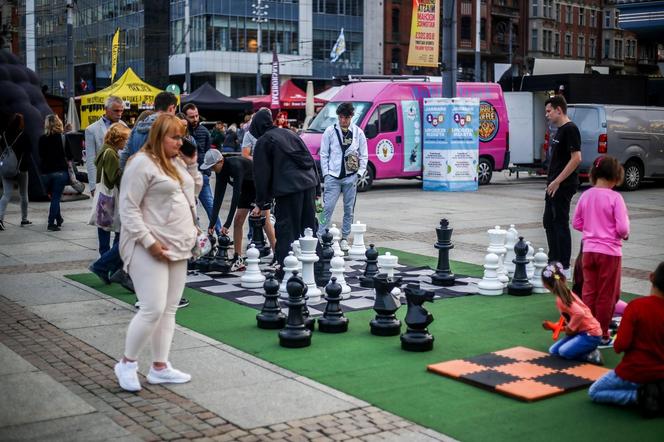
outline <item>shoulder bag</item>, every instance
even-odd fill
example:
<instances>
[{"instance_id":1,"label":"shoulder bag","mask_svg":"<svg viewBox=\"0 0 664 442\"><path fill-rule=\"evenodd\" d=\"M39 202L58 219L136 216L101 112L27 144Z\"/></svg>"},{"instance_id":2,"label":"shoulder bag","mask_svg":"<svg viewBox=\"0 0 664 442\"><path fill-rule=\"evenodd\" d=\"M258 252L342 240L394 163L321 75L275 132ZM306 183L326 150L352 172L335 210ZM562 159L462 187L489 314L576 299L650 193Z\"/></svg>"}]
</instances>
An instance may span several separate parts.
<instances>
[{"instance_id":1,"label":"shoulder bag","mask_svg":"<svg viewBox=\"0 0 664 442\"><path fill-rule=\"evenodd\" d=\"M10 146L6 138L6 133L1 134L3 143L2 152L0 155L0 177L5 178L12 178L19 174L19 165L17 157L13 148L13 146L20 137L22 133L21 131Z\"/></svg>"}]
</instances>

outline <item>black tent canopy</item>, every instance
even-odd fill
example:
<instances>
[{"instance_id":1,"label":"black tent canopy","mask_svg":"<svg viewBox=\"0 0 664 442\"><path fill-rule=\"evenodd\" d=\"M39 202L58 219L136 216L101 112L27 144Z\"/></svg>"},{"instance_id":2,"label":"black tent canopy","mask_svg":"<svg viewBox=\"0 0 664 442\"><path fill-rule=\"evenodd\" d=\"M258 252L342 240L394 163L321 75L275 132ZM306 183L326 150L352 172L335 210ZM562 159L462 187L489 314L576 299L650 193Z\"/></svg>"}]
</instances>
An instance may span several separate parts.
<instances>
[{"instance_id":1,"label":"black tent canopy","mask_svg":"<svg viewBox=\"0 0 664 442\"><path fill-rule=\"evenodd\" d=\"M232 111L239 112L251 110L251 103L229 97L223 94L206 82L201 86L190 94L182 98L182 104L194 103L201 112L208 111L217 112Z\"/></svg>"}]
</instances>

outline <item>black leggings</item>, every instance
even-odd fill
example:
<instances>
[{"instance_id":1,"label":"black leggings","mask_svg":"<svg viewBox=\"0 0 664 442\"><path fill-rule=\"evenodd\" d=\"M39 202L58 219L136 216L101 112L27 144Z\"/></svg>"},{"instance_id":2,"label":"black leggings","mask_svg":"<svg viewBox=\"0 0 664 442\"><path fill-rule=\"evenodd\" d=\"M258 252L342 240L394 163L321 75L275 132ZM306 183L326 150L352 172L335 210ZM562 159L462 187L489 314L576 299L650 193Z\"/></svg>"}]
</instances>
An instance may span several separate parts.
<instances>
[{"instance_id":1,"label":"black leggings","mask_svg":"<svg viewBox=\"0 0 664 442\"><path fill-rule=\"evenodd\" d=\"M302 235L307 227L312 229L314 236L317 230L317 220L315 214L315 208L316 188L312 187L303 191L275 198L276 202L275 209L275 215L276 219L275 228L276 244L275 257L278 263L283 266L283 260L288 254L292 242L298 239Z\"/></svg>"},{"instance_id":2,"label":"black leggings","mask_svg":"<svg viewBox=\"0 0 664 442\"><path fill-rule=\"evenodd\" d=\"M545 201L545 207L543 217L543 224L546 234L549 251L549 261L557 261L561 263L564 268L569 268L571 255L571 235L569 223L571 199L576 191L562 188L559 188L553 197L546 194Z\"/></svg>"}]
</instances>

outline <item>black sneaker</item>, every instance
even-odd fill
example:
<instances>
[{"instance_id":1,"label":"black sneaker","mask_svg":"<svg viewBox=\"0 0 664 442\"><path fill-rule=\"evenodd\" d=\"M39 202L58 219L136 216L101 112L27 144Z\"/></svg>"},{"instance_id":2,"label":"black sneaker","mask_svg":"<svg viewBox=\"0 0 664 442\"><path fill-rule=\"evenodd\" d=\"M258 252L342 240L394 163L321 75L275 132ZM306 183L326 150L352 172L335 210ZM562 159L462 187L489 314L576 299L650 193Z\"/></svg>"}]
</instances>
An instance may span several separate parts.
<instances>
[{"instance_id":1,"label":"black sneaker","mask_svg":"<svg viewBox=\"0 0 664 442\"><path fill-rule=\"evenodd\" d=\"M25 219L21 221L20 225L23 226L34 224L32 222L26 219Z\"/></svg>"},{"instance_id":2,"label":"black sneaker","mask_svg":"<svg viewBox=\"0 0 664 442\"><path fill-rule=\"evenodd\" d=\"M60 227L62 226L64 221L62 217L60 215L56 220L56 224L59 228Z\"/></svg>"},{"instance_id":3,"label":"black sneaker","mask_svg":"<svg viewBox=\"0 0 664 442\"><path fill-rule=\"evenodd\" d=\"M183 297L180 300L178 307L179 308L183 308L189 306L190 303L189 300Z\"/></svg>"},{"instance_id":4,"label":"black sneaker","mask_svg":"<svg viewBox=\"0 0 664 442\"><path fill-rule=\"evenodd\" d=\"M113 273L110 278L110 281L120 284L124 288L132 293L136 293L135 292L134 286L129 274L122 269L120 269Z\"/></svg>"},{"instance_id":5,"label":"black sneaker","mask_svg":"<svg viewBox=\"0 0 664 442\"><path fill-rule=\"evenodd\" d=\"M3 220L0 220L0 231L4 231L5 230L5 226Z\"/></svg>"},{"instance_id":6,"label":"black sneaker","mask_svg":"<svg viewBox=\"0 0 664 442\"><path fill-rule=\"evenodd\" d=\"M88 270L98 276L100 280L101 280L107 285L111 284L111 281L109 277L107 272L99 271L94 268L93 264L88 265Z\"/></svg>"},{"instance_id":7,"label":"black sneaker","mask_svg":"<svg viewBox=\"0 0 664 442\"><path fill-rule=\"evenodd\" d=\"M58 225L52 224L51 224L47 226L47 230L50 231L60 231L61 229Z\"/></svg>"},{"instance_id":8,"label":"black sneaker","mask_svg":"<svg viewBox=\"0 0 664 442\"><path fill-rule=\"evenodd\" d=\"M643 417L648 418L654 418L662 411L660 408L660 393L657 384L653 383L648 383L640 386L637 391L637 405Z\"/></svg>"}]
</instances>

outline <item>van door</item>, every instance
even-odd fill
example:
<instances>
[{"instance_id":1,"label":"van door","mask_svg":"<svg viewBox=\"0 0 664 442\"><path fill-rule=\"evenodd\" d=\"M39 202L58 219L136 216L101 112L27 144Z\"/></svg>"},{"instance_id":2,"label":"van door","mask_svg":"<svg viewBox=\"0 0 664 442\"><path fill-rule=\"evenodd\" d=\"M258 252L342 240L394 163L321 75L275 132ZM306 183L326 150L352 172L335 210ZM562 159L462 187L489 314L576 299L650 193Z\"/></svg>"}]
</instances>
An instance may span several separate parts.
<instances>
[{"instance_id":1,"label":"van door","mask_svg":"<svg viewBox=\"0 0 664 442\"><path fill-rule=\"evenodd\" d=\"M653 176L664 176L664 109L648 109L649 130L650 138L650 163L652 167L650 169Z\"/></svg>"},{"instance_id":2,"label":"van door","mask_svg":"<svg viewBox=\"0 0 664 442\"><path fill-rule=\"evenodd\" d=\"M368 139L369 160L374 165L377 179L398 177L402 176L403 154L403 136L399 119L398 105L395 103L382 103L376 107L370 116L365 126L365 133Z\"/></svg>"}]
</instances>

